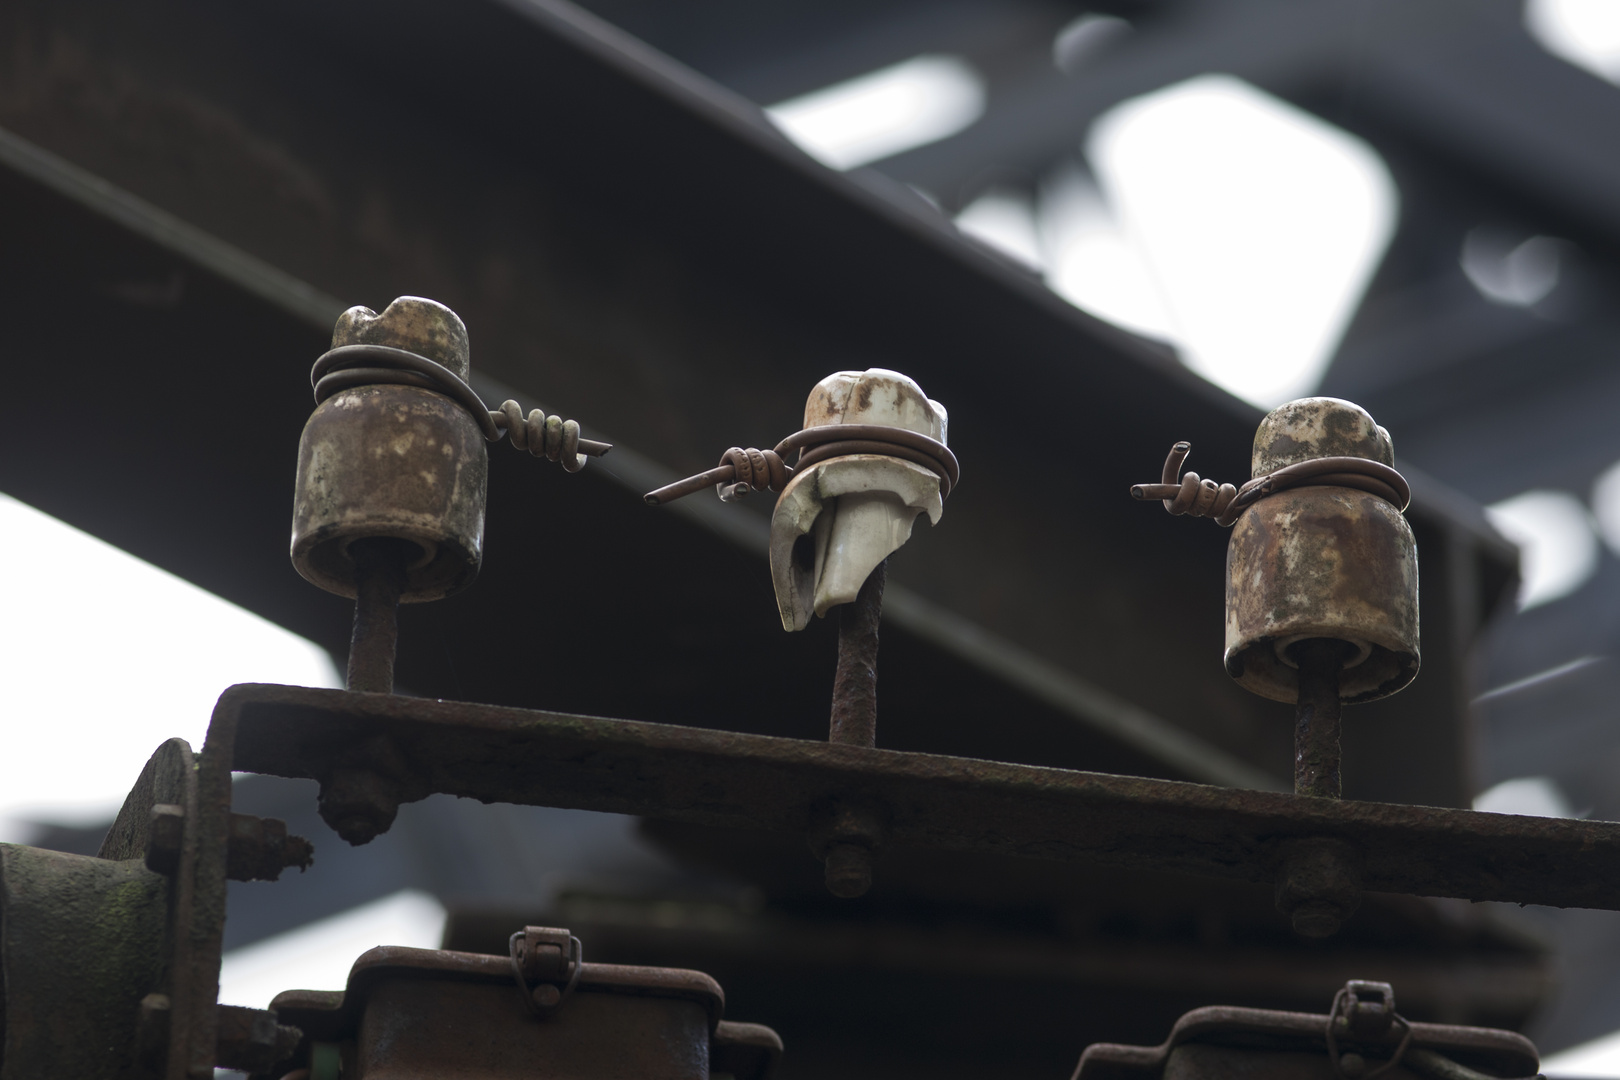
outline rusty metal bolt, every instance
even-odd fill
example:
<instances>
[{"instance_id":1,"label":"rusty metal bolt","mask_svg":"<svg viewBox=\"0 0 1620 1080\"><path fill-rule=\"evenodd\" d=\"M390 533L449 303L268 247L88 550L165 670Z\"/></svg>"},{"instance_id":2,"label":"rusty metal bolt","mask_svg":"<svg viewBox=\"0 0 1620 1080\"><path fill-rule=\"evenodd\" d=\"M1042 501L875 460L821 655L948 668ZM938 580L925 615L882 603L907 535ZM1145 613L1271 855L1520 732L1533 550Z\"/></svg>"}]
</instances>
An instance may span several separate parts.
<instances>
[{"instance_id":1,"label":"rusty metal bolt","mask_svg":"<svg viewBox=\"0 0 1620 1080\"><path fill-rule=\"evenodd\" d=\"M318 809L323 820L345 841L356 846L366 844L388 830L394 821L402 799L399 785L390 778L370 769L353 767L338 767L322 782L318 800Z\"/></svg>"},{"instance_id":2,"label":"rusty metal bolt","mask_svg":"<svg viewBox=\"0 0 1620 1080\"><path fill-rule=\"evenodd\" d=\"M1359 906L1361 893L1360 859L1354 849L1341 841L1323 838L1311 838L1291 842L1284 849L1275 897L1277 909L1290 917L1294 930L1303 937L1322 938L1333 936Z\"/></svg>"},{"instance_id":3,"label":"rusty metal bolt","mask_svg":"<svg viewBox=\"0 0 1620 1080\"><path fill-rule=\"evenodd\" d=\"M873 853L870 848L856 843L836 842L828 846L825 857L825 882L830 893L841 898L855 898L866 894L870 889L873 877Z\"/></svg>"},{"instance_id":4,"label":"rusty metal bolt","mask_svg":"<svg viewBox=\"0 0 1620 1080\"><path fill-rule=\"evenodd\" d=\"M875 855L882 842L884 832L883 817L871 807L842 803L821 814L817 823L809 832L808 839L812 851L824 861L825 880L829 893L842 898L856 898L868 892L872 884Z\"/></svg>"},{"instance_id":5,"label":"rusty metal bolt","mask_svg":"<svg viewBox=\"0 0 1620 1080\"><path fill-rule=\"evenodd\" d=\"M144 861L148 869L164 875L172 875L177 868L183 844L184 814L180 806L172 804L157 804L152 807Z\"/></svg>"},{"instance_id":6,"label":"rusty metal bolt","mask_svg":"<svg viewBox=\"0 0 1620 1080\"><path fill-rule=\"evenodd\" d=\"M356 596L356 568L351 546L360 540L389 537L410 543L398 599L402 602L428 601L458 592L473 582L481 564L487 477L486 434L463 405L436 391L413 385L357 385L340 391L317 406L304 430L300 445L295 488L291 558L300 575L325 590L352 598ZM431 300L401 296L379 314L362 306L349 309L336 321L332 346L378 345L407 350L438 363L464 380L471 370L466 327L452 310Z\"/></svg>"},{"instance_id":7,"label":"rusty metal bolt","mask_svg":"<svg viewBox=\"0 0 1620 1080\"><path fill-rule=\"evenodd\" d=\"M135 1051L136 1060L154 1072L161 1072L168 1048L171 1007L171 999L166 995L154 992L147 995L139 1002Z\"/></svg>"},{"instance_id":8,"label":"rusty metal bolt","mask_svg":"<svg viewBox=\"0 0 1620 1080\"><path fill-rule=\"evenodd\" d=\"M1338 679L1338 694L1344 703L1369 701L1396 693L1415 677L1419 664L1418 576L1416 545L1409 525L1398 507L1373 493L1331 483L1276 492L1254 503L1236 522L1228 551L1225 664L1229 674L1251 692L1279 701L1297 702L1300 685L1296 645L1310 639L1334 639L1351 645ZM1253 446L1252 471L1257 478L1315 458L1356 457L1393 465L1390 435L1357 405L1319 396L1292 402L1272 411L1259 425Z\"/></svg>"},{"instance_id":9,"label":"rusty metal bolt","mask_svg":"<svg viewBox=\"0 0 1620 1080\"><path fill-rule=\"evenodd\" d=\"M432 790L421 778L393 739L384 735L376 735L350 748L338 756L333 767L322 777L317 806L322 818L342 839L355 846L367 843L390 828L401 804L425 798Z\"/></svg>"},{"instance_id":10,"label":"rusty metal bolt","mask_svg":"<svg viewBox=\"0 0 1620 1080\"><path fill-rule=\"evenodd\" d=\"M302 1038L302 1031L295 1027L278 1024L275 1012L220 1004L217 1008L217 1034L215 1064L220 1067L261 1074L294 1052Z\"/></svg>"},{"instance_id":11,"label":"rusty metal bolt","mask_svg":"<svg viewBox=\"0 0 1620 1080\"><path fill-rule=\"evenodd\" d=\"M313 847L307 839L289 834L285 823L281 820L234 813L230 816L227 856L227 878L239 881L276 881L283 869L295 867L305 871L312 863Z\"/></svg>"}]
</instances>

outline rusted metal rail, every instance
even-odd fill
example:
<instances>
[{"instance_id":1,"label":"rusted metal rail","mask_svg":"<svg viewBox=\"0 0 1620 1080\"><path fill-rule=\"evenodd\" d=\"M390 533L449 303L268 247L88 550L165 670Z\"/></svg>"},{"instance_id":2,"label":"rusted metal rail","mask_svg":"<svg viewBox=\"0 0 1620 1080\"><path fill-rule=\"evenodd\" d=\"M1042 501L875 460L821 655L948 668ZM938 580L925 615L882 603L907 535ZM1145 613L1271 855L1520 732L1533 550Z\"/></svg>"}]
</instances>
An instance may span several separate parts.
<instances>
[{"instance_id":1,"label":"rusted metal rail","mask_svg":"<svg viewBox=\"0 0 1620 1080\"><path fill-rule=\"evenodd\" d=\"M1620 911L1620 823L1517 817L1450 809L1357 802L905 752L837 742L819 742L381 694L244 683L221 695L194 771L183 743L165 744L130 795L104 856L128 858L154 847L155 807L183 815L171 910L165 1080L210 1080L227 1032L217 1000L227 881L233 864L232 772L254 772L322 782L322 811L370 817L364 840L387 828L399 804L441 793L498 802L613 812L726 827L773 830L834 840L852 815L892 845L1157 869L1264 882L1312 876L1310 858L1331 847L1335 863L1357 864L1360 876L1346 888Z\"/></svg>"},{"instance_id":2,"label":"rusted metal rail","mask_svg":"<svg viewBox=\"0 0 1620 1080\"><path fill-rule=\"evenodd\" d=\"M1264 882L1274 881L1290 840L1328 837L1353 848L1362 862L1362 885L1366 890L1620 911L1620 823L1532 818L1451 809L1335 800L665 725L447 702L248 683L226 691L214 716L238 725L231 769L320 780L355 747L383 737L396 746L405 771L390 778L402 802L440 792L483 800L615 812L730 827L805 832L825 805L851 798L883 808L886 844L1142 867Z\"/></svg>"}]
</instances>

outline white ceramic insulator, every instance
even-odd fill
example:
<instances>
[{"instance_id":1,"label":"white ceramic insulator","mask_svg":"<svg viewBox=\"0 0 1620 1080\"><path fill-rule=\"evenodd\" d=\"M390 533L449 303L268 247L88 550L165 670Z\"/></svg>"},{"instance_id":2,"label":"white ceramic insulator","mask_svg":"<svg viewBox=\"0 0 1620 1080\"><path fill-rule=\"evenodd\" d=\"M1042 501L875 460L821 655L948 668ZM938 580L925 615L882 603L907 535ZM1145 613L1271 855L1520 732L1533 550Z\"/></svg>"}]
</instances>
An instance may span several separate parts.
<instances>
[{"instance_id":1,"label":"white ceramic insulator","mask_svg":"<svg viewBox=\"0 0 1620 1080\"><path fill-rule=\"evenodd\" d=\"M902 459L878 454L855 454L817 463L800 470L782 493L773 515L770 553L773 581L784 628L791 631L805 628L812 614L823 615L832 607L853 601L871 571L908 540L915 518L924 513L936 524L943 512L939 477L927 468ZM837 424L869 424L904 428L946 443L947 415L943 406L927 398L919 386L905 375L880 368L861 372L839 372L818 383L806 403L805 428Z\"/></svg>"}]
</instances>

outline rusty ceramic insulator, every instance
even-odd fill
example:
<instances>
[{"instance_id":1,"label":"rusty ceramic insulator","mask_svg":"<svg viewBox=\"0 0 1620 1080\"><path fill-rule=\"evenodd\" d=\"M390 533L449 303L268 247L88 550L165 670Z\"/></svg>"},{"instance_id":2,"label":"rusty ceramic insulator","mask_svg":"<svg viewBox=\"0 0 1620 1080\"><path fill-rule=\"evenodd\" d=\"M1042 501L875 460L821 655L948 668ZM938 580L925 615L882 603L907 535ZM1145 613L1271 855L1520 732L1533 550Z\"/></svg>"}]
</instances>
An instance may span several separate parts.
<instances>
[{"instance_id":1,"label":"rusty ceramic insulator","mask_svg":"<svg viewBox=\"0 0 1620 1080\"><path fill-rule=\"evenodd\" d=\"M300 445L295 490L291 558L300 575L323 589L353 599L361 589L358 542L384 539L402 542L395 586L399 603L429 601L461 591L477 577L482 555L487 475L486 433L463 404L427 386L364 383L338 389L318 405L305 427ZM431 300L401 296L379 314L362 306L349 309L337 320L332 339L333 349L365 345L395 349L427 358L465 380L470 371L468 333L456 313Z\"/></svg>"},{"instance_id":2,"label":"rusty ceramic insulator","mask_svg":"<svg viewBox=\"0 0 1620 1080\"><path fill-rule=\"evenodd\" d=\"M1345 703L1372 701L1395 693L1413 681L1420 663L1417 550L1411 529L1399 507L1388 495L1337 483L1329 473L1311 484L1272 493L1252 503L1236 522L1228 550L1225 661L1227 672L1247 689L1266 698L1293 703L1301 702L1300 644L1315 638L1345 643L1338 664L1336 698ZM1342 400L1320 397L1298 400L1275 409L1261 423L1254 439L1252 469L1257 479L1322 459L1356 457L1394 471L1391 437L1360 407Z\"/></svg>"},{"instance_id":3,"label":"rusty ceramic insulator","mask_svg":"<svg viewBox=\"0 0 1620 1080\"><path fill-rule=\"evenodd\" d=\"M1170 513L1206 516L1233 528L1227 559L1225 670L1255 694L1295 704L1295 794L1338 799L1342 792L1340 730L1342 704L1384 698L1409 684L1419 667L1417 550L1404 513L1411 490L1394 467L1391 437L1360 406L1323 396L1293 401L1269 413L1260 424L1253 444L1251 480L1239 488L1180 473L1191 446L1177 442L1165 463L1161 483L1133 486L1133 498L1163 500ZM1357 856L1331 837L1303 837L1279 866L1277 904L1303 936L1320 937L1334 933L1359 902Z\"/></svg>"}]
</instances>

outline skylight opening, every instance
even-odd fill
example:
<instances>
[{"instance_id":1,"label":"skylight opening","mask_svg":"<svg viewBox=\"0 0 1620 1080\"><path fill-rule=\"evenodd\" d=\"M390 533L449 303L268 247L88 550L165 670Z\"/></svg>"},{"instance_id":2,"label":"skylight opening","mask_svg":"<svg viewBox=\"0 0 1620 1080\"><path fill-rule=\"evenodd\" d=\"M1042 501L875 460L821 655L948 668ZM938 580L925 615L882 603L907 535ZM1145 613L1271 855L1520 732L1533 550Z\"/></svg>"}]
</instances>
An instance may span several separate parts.
<instances>
[{"instance_id":1,"label":"skylight opening","mask_svg":"<svg viewBox=\"0 0 1620 1080\"><path fill-rule=\"evenodd\" d=\"M1030 199L1018 192L998 189L992 189L971 202L958 213L954 221L959 229L1033 270L1040 271L1043 267L1042 251L1034 208Z\"/></svg>"},{"instance_id":2,"label":"skylight opening","mask_svg":"<svg viewBox=\"0 0 1620 1080\"><path fill-rule=\"evenodd\" d=\"M1264 408L1309 393L1317 385L1395 230L1399 195L1383 161L1366 143L1233 77L1211 74L1122 103L1097 120L1087 140L1087 152L1127 238L1150 271L1186 364L1212 381Z\"/></svg>"},{"instance_id":3,"label":"skylight opening","mask_svg":"<svg viewBox=\"0 0 1620 1080\"><path fill-rule=\"evenodd\" d=\"M947 138L972 125L985 112L986 88L984 78L962 58L948 55L924 55L766 108L766 115L797 145L829 167L844 171Z\"/></svg>"},{"instance_id":4,"label":"skylight opening","mask_svg":"<svg viewBox=\"0 0 1620 1080\"><path fill-rule=\"evenodd\" d=\"M1125 232L1097 186L1077 165L1058 168L1042 185L1040 203L1040 233L1049 286L1075 306L1136 333L1160 340L1171 340L1175 334L1160 291L1142 255Z\"/></svg>"},{"instance_id":5,"label":"skylight opening","mask_svg":"<svg viewBox=\"0 0 1620 1080\"><path fill-rule=\"evenodd\" d=\"M0 526L15 564L28 570L8 574L0 588L0 672L7 689L4 753L0 753L0 840L27 842L34 821L87 826L113 817L148 758L166 738L182 737L200 751L215 700L232 683L255 681L326 687L342 685L330 656L314 643L9 497L0 494Z\"/></svg>"},{"instance_id":6,"label":"skylight opening","mask_svg":"<svg viewBox=\"0 0 1620 1080\"><path fill-rule=\"evenodd\" d=\"M385 945L425 949L440 949L447 912L433 896L417 890L402 890L385 897L225 953L221 964L219 1002L264 1010L278 993L290 989L343 991L355 959L372 948Z\"/></svg>"},{"instance_id":7,"label":"skylight opening","mask_svg":"<svg viewBox=\"0 0 1620 1080\"><path fill-rule=\"evenodd\" d=\"M1524 9L1524 21L1527 31L1549 53L1612 83L1620 83L1620 5L1613 0L1527 0Z\"/></svg>"},{"instance_id":8,"label":"skylight opening","mask_svg":"<svg viewBox=\"0 0 1620 1080\"><path fill-rule=\"evenodd\" d=\"M1520 550L1521 587L1517 598L1520 611L1565 597L1576 591L1597 572L1600 551L1591 516L1579 498L1561 490L1533 489L1484 508L1491 524Z\"/></svg>"}]
</instances>

